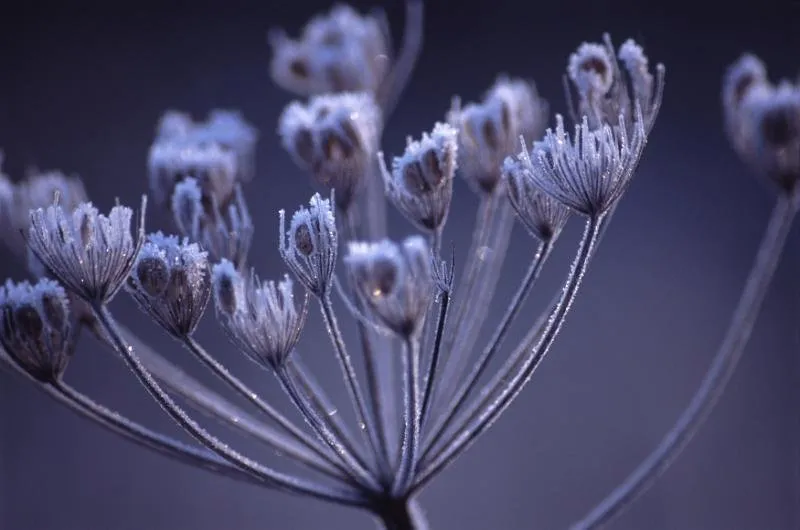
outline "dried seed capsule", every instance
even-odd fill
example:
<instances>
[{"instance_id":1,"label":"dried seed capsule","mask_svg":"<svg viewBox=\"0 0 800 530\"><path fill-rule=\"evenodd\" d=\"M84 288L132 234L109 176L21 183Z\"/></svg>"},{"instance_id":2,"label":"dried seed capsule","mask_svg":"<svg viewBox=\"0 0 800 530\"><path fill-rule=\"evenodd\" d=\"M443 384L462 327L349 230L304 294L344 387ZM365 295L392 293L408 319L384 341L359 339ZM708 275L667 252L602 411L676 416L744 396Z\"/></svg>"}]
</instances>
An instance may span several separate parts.
<instances>
[{"instance_id":1,"label":"dried seed capsule","mask_svg":"<svg viewBox=\"0 0 800 530\"><path fill-rule=\"evenodd\" d=\"M133 267L126 288L142 310L148 314L160 325L175 337L182 338L190 336L195 330L201 319L210 296L211 286L211 272L206 253L195 243L190 243L186 240L181 241L175 236L166 236L159 232L147 237Z\"/></svg>"},{"instance_id":2,"label":"dried seed capsule","mask_svg":"<svg viewBox=\"0 0 800 530\"><path fill-rule=\"evenodd\" d=\"M31 211L28 241L31 250L44 266L59 282L88 303L106 303L116 294L128 276L142 242L143 222L139 228L139 239L134 241L131 231L132 209L122 206L115 206L107 216L102 214L90 203L81 203L74 211L66 212L59 204ZM143 217L146 202L143 197L142 212Z\"/></svg>"},{"instance_id":3,"label":"dried seed capsule","mask_svg":"<svg viewBox=\"0 0 800 530\"><path fill-rule=\"evenodd\" d=\"M18 283L7 281L0 291L0 312L2 312L2 324L0 328L0 342L7 353L14 360L33 377L44 382L55 382L61 377L66 368L72 351L71 344L70 311L68 299L65 291L57 282L47 279L42 279L33 285L26 281Z\"/></svg>"},{"instance_id":4,"label":"dried seed capsule","mask_svg":"<svg viewBox=\"0 0 800 530\"><path fill-rule=\"evenodd\" d=\"M213 267L215 299L220 322L233 343L252 360L264 368L276 369L284 363L296 345L305 322L307 300L300 306L296 305L293 293L292 282L287 275L281 282L266 281L262 282L252 272L249 277L245 277L226 260Z\"/></svg>"},{"instance_id":5,"label":"dried seed capsule","mask_svg":"<svg viewBox=\"0 0 800 530\"><path fill-rule=\"evenodd\" d=\"M377 14L362 16L349 6L341 4L333 7L329 13L316 16L309 21L298 39L292 39L283 30L271 30L269 40L273 53L270 69L273 80L277 85L300 96L309 96L350 91L361 91L375 93L386 74L389 63L389 37L384 18Z\"/></svg>"},{"instance_id":6,"label":"dried seed capsule","mask_svg":"<svg viewBox=\"0 0 800 530\"><path fill-rule=\"evenodd\" d=\"M360 190L364 180L371 172L381 130L381 113L372 96L366 93L343 93L313 97L307 105L296 101L289 104L281 115L278 130L284 147L300 167L311 172L317 183L328 189L336 189L337 207L342 211L347 211Z\"/></svg>"},{"instance_id":7,"label":"dried seed capsule","mask_svg":"<svg viewBox=\"0 0 800 530\"><path fill-rule=\"evenodd\" d=\"M383 153L378 154L387 196L401 213L411 222L421 230L431 232L441 229L446 220L452 198L453 179L456 167L457 149L457 131L449 125L437 123L430 135L424 132L420 141L409 141L403 156L393 158L391 173L386 167Z\"/></svg>"},{"instance_id":8,"label":"dried seed capsule","mask_svg":"<svg viewBox=\"0 0 800 530\"><path fill-rule=\"evenodd\" d=\"M518 218L531 235L545 242L553 241L557 238L569 217L569 209L540 190L532 177L530 168L518 157L509 157L504 161L503 172L509 200L516 213Z\"/></svg>"},{"instance_id":9,"label":"dried seed capsule","mask_svg":"<svg viewBox=\"0 0 800 530\"><path fill-rule=\"evenodd\" d=\"M293 214L288 231L286 229L285 210L279 210L280 224L279 230L280 238L279 250L284 261L295 276L308 290L320 297L327 296L330 291L338 249L338 236L335 219L330 200L321 198L320 194L315 194L310 200L308 208L302 207Z\"/></svg>"},{"instance_id":10,"label":"dried seed capsule","mask_svg":"<svg viewBox=\"0 0 800 530\"><path fill-rule=\"evenodd\" d=\"M647 140L642 114L638 107L633 135L629 137L624 116L620 115L617 127L606 124L598 130L591 130L587 118L576 128L572 138L566 133L562 117L558 115L555 133L549 128L543 140L534 144L531 154L524 150L519 155L532 180L543 192L571 209L588 216L602 215L622 196L633 176Z\"/></svg>"},{"instance_id":11,"label":"dried seed capsule","mask_svg":"<svg viewBox=\"0 0 800 530\"><path fill-rule=\"evenodd\" d=\"M403 337L409 337L419 332L433 293L433 276L431 268L431 255L425 239L420 236L411 236L399 244L386 240L373 243L355 242L348 245L348 255L344 258L347 269L358 294L365 305L383 326Z\"/></svg>"}]
</instances>

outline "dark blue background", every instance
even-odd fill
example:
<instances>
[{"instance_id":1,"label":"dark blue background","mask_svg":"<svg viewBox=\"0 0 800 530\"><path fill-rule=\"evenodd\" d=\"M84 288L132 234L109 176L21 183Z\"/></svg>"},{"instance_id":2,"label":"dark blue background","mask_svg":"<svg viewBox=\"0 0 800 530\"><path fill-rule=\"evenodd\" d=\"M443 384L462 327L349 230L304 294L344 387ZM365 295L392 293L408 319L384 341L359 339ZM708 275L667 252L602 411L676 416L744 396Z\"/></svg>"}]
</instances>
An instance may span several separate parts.
<instances>
[{"instance_id":1,"label":"dark blue background","mask_svg":"<svg viewBox=\"0 0 800 530\"><path fill-rule=\"evenodd\" d=\"M582 40L596 40L608 30L618 44L630 36L644 44L651 60L667 64L667 87L664 106L637 178L614 220L561 337L531 384L496 427L421 495L434 529L556 529L566 527L623 478L663 435L695 390L725 329L774 199L735 158L723 134L719 99L720 79L725 67L746 49L764 57L774 77L797 77L800 65L800 3L770 0L738 4L717 2L524 2L496 0L469 3L429 1L425 46L416 75L386 133L384 149L398 154L407 134L417 135L442 117L454 92L475 100L500 71L534 78L557 112L565 109L560 80L569 54ZM263 133L258 148L258 177L246 191L258 228L252 259L262 276L277 276L283 269L277 254L277 210L305 202L310 192L307 177L294 168L274 134L278 114L291 97L270 84L266 28L281 24L292 33L329 2L231 1L206 3L62 5L29 3L4 8L0 20L0 144L6 153L5 169L18 179L29 164L81 174L95 203L108 208L116 197L133 204L145 189L145 158L159 114L170 106L202 115L212 107L238 107ZM17 378L0 373L0 529L9 530L174 530L370 528L367 517L357 512L232 483L142 451L72 415ZM741 530L800 528L800 245L795 231L745 358L718 409L679 462L634 507L612 525L612 529ZM178 433L122 366L88 339L68 373L68 379L84 391L152 426ZM198 337L247 380L290 411L272 379L234 353L209 317ZM341 404L346 397L316 314L301 341L305 355ZM565 275L580 227L572 221L522 321L530 323ZM533 251L531 241L517 228L494 307L499 311L511 295ZM113 305L115 312L159 347L172 348L176 360L205 380L211 380L121 296ZM447 236L465 253L477 200L459 181ZM402 26L403 4L396 0L385 3L396 29ZM392 212L392 234L409 233L409 226ZM20 279L24 269L3 259L2 272ZM152 214L150 227L166 227L164 215ZM262 448L243 440L239 447L256 455ZM268 463L281 463L276 456L262 455Z\"/></svg>"}]
</instances>

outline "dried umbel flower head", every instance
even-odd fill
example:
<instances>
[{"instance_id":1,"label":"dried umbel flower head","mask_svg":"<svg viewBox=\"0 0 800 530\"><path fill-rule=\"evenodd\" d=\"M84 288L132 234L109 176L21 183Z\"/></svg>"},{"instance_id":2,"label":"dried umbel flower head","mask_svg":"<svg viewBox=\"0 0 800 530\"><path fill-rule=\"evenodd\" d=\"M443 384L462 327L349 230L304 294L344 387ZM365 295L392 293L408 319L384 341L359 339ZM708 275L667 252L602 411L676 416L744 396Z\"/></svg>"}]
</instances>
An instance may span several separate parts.
<instances>
[{"instance_id":1,"label":"dried umbel flower head","mask_svg":"<svg viewBox=\"0 0 800 530\"><path fill-rule=\"evenodd\" d=\"M381 112L372 95L364 92L317 96L312 98L307 105L297 101L290 103L284 110L280 118L278 131L284 147L300 167L311 172L316 181L327 189L335 189L337 207L344 212L350 207L365 178L371 175L382 126Z\"/></svg>"},{"instance_id":2,"label":"dried umbel flower head","mask_svg":"<svg viewBox=\"0 0 800 530\"><path fill-rule=\"evenodd\" d=\"M454 99L447 121L459 131L459 166L463 175L474 189L481 193L492 193L501 179L501 168L504 159L515 152L520 135L529 140L540 135L546 123L548 108L546 102L539 97L533 84L519 80L514 80L501 76L488 92L481 103L471 103L461 108L458 98Z\"/></svg>"},{"instance_id":3,"label":"dried umbel flower head","mask_svg":"<svg viewBox=\"0 0 800 530\"><path fill-rule=\"evenodd\" d=\"M409 138L404 154L393 159L391 172L387 169L383 153L378 154L387 196L398 210L412 223L421 230L428 232L434 232L441 229L446 220L452 199L453 181L456 168L457 152L457 132L451 125L436 123L430 135L424 132L420 140L414 141Z\"/></svg>"},{"instance_id":4,"label":"dried umbel flower head","mask_svg":"<svg viewBox=\"0 0 800 530\"><path fill-rule=\"evenodd\" d=\"M48 279L41 279L33 285L26 281L17 283L8 280L0 290L0 310L2 314L2 322L0 328L0 342L7 353L14 360L31 376L43 382L54 382L60 379L66 368L72 352L69 302L64 289L55 281Z\"/></svg>"},{"instance_id":5,"label":"dried umbel flower head","mask_svg":"<svg viewBox=\"0 0 800 530\"><path fill-rule=\"evenodd\" d=\"M282 366L297 344L306 319L308 296L304 298L302 305L298 307L294 298L292 281L287 275L281 282L267 281L262 282L252 272L248 278L244 276L229 261L224 260L213 267L213 288L217 314L224 329L233 343L252 360L261 366L275 370Z\"/></svg>"},{"instance_id":6,"label":"dried umbel flower head","mask_svg":"<svg viewBox=\"0 0 800 530\"><path fill-rule=\"evenodd\" d=\"M157 126L155 144L166 142L181 142L201 148L206 144L216 144L226 151L232 151L237 157L236 171L236 180L242 182L250 180L254 173L255 146L258 139L258 130L246 121L238 111L219 109L214 109L209 112L206 121L195 122L189 114L175 110L168 110L162 115Z\"/></svg>"},{"instance_id":7,"label":"dried umbel flower head","mask_svg":"<svg viewBox=\"0 0 800 530\"><path fill-rule=\"evenodd\" d=\"M126 288L142 310L152 317L155 321L175 337L184 338L193 334L202 317L210 296L211 284L211 272L206 253L196 244L157 232L148 236L137 257L127 282Z\"/></svg>"},{"instance_id":8,"label":"dried umbel flower head","mask_svg":"<svg viewBox=\"0 0 800 530\"><path fill-rule=\"evenodd\" d=\"M108 302L122 286L128 275L144 238L144 215L147 200L143 196L138 237L135 242L130 231L133 212L129 207L114 206L108 215L103 215L90 203L82 203L70 213L57 204L30 211L30 227L27 240L31 250L52 276L73 293L90 303L99 304Z\"/></svg>"},{"instance_id":9,"label":"dried umbel flower head","mask_svg":"<svg viewBox=\"0 0 800 530\"><path fill-rule=\"evenodd\" d=\"M537 185L532 175L531 167L517 157L513 156L506 158L503 167L503 174L505 181L508 198L520 221L530 234L544 242L553 241L557 238L569 217L569 209L543 192ZM527 151L525 146L523 142L523 151Z\"/></svg>"},{"instance_id":10,"label":"dried umbel flower head","mask_svg":"<svg viewBox=\"0 0 800 530\"><path fill-rule=\"evenodd\" d=\"M175 186L170 205L175 224L180 233L203 247L214 261L229 259L240 269L245 267L253 237L254 227L240 185L236 183L232 199L223 205L205 196L198 180L194 178L186 178Z\"/></svg>"},{"instance_id":11,"label":"dried umbel flower head","mask_svg":"<svg viewBox=\"0 0 800 530\"><path fill-rule=\"evenodd\" d=\"M149 186L158 203L164 203L171 198L177 184L189 177L194 178L200 183L207 208L211 209L212 203L227 204L232 198L236 182L237 168L237 158L235 153L215 142L197 143L182 140L160 141L151 146L148 158Z\"/></svg>"},{"instance_id":12,"label":"dried umbel flower head","mask_svg":"<svg viewBox=\"0 0 800 530\"><path fill-rule=\"evenodd\" d=\"M331 200L324 199L317 193L310 199L308 208L301 207L293 214L288 231L286 230L285 211L279 210L279 235L280 239L279 250L284 262L299 281L310 291L319 297L328 296L332 280L338 251L338 235L335 216L331 204Z\"/></svg>"},{"instance_id":13,"label":"dried umbel flower head","mask_svg":"<svg viewBox=\"0 0 800 530\"><path fill-rule=\"evenodd\" d=\"M585 116L591 129L601 128L603 124L616 121L620 115L624 116L628 133L632 135L637 104L641 109L645 129L648 134L654 125L662 101L665 69L661 64L657 64L655 77L650 71L649 61L642 47L632 39L625 40L616 54L609 35L605 33L602 43L582 43L569 58L565 83L571 82L577 96L577 109L572 104L572 91L568 83L565 87L573 120L579 121L579 117Z\"/></svg>"},{"instance_id":14,"label":"dried umbel flower head","mask_svg":"<svg viewBox=\"0 0 800 530\"><path fill-rule=\"evenodd\" d=\"M768 80L765 65L752 55L744 55L729 68L723 82L723 106L728 134L739 155L760 174L776 184L783 190L792 190L800 178L800 85L785 81L775 86Z\"/></svg>"},{"instance_id":15,"label":"dried umbel flower head","mask_svg":"<svg viewBox=\"0 0 800 530\"><path fill-rule=\"evenodd\" d=\"M359 296L365 305L383 326L402 337L411 337L421 330L425 315L433 293L433 275L431 267L431 254L425 239L420 236L411 236L399 244L388 240L371 243L363 242L355 242L348 245L348 255L344 258L348 272Z\"/></svg>"},{"instance_id":16,"label":"dried umbel flower head","mask_svg":"<svg viewBox=\"0 0 800 530\"><path fill-rule=\"evenodd\" d=\"M270 70L274 82L284 89L300 96L309 96L340 92L359 91L375 93L386 75L389 67L389 36L385 18L379 14L361 15L348 5L340 4L333 7L328 14L316 16L309 21L298 39L292 39L282 30L271 30L269 40L273 53Z\"/></svg>"},{"instance_id":17,"label":"dried umbel flower head","mask_svg":"<svg viewBox=\"0 0 800 530\"><path fill-rule=\"evenodd\" d=\"M633 176L647 140L647 135L641 112L637 107L635 125L632 136L628 134L624 116L620 115L618 125L606 124L599 129L591 130L587 117L576 127L572 138L566 133L562 116L558 115L555 133L549 128L543 140L535 143L530 154L524 149L519 155L533 182L545 193L573 210L588 216L598 216L603 214L622 196Z\"/></svg>"}]
</instances>

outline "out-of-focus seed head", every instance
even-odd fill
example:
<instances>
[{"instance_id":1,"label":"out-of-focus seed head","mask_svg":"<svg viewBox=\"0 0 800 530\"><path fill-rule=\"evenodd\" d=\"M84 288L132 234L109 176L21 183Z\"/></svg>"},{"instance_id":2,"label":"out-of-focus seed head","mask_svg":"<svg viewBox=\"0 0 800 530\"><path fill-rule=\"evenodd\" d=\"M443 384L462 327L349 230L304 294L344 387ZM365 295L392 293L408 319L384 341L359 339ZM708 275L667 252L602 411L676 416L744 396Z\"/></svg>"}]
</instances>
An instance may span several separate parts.
<instances>
[{"instance_id":1,"label":"out-of-focus seed head","mask_svg":"<svg viewBox=\"0 0 800 530\"><path fill-rule=\"evenodd\" d=\"M157 201L163 203L173 196L176 185L188 178L195 178L200 184L206 208L210 208L212 203L227 204L232 198L236 182L237 168L237 158L235 153L217 143L190 143L183 139L152 144L150 149L148 161L150 188Z\"/></svg>"},{"instance_id":2,"label":"out-of-focus seed head","mask_svg":"<svg viewBox=\"0 0 800 530\"><path fill-rule=\"evenodd\" d=\"M235 186L232 199L223 206L212 197L208 200L204 195L199 181L194 178L186 178L176 185L171 200L171 210L176 227L182 235L199 244L206 250L213 261L218 261L224 258L230 260L240 269L245 267L252 241L254 227L240 184Z\"/></svg>"},{"instance_id":3,"label":"out-of-focus seed head","mask_svg":"<svg viewBox=\"0 0 800 530\"><path fill-rule=\"evenodd\" d=\"M215 300L220 323L233 343L252 360L264 368L277 369L283 364L296 346L306 319L308 294L299 308L294 299L292 280L286 275L281 282L267 281L262 282L252 273L246 278L229 261L225 260L213 268Z\"/></svg>"},{"instance_id":4,"label":"out-of-focus seed head","mask_svg":"<svg viewBox=\"0 0 800 530\"><path fill-rule=\"evenodd\" d=\"M258 130L246 121L238 111L221 109L213 109L209 113L205 121L194 121L190 114L171 109L164 113L158 123L154 145L165 143L174 143L188 145L202 150L209 144L215 144L224 150L233 152L236 158L236 170L235 181L246 182L253 177L255 170L255 148L258 138Z\"/></svg>"},{"instance_id":5,"label":"out-of-focus seed head","mask_svg":"<svg viewBox=\"0 0 800 530\"><path fill-rule=\"evenodd\" d=\"M56 200L67 211L71 211L88 198L80 178L67 176L59 171L39 171L32 168L24 178L13 186L6 180L5 193L6 200L10 199L7 193L11 192L10 200L2 216L4 242L11 251L27 261L28 269L34 277L41 277L46 274L42 265L25 244L30 222L30 211L52 205Z\"/></svg>"},{"instance_id":6,"label":"out-of-focus seed head","mask_svg":"<svg viewBox=\"0 0 800 530\"><path fill-rule=\"evenodd\" d=\"M431 267L431 253L424 238L420 236L413 236L406 239L400 244L387 240L376 242L354 242L349 244L345 263L352 281L360 298L380 324L401 337L411 337L420 331L433 293L433 275Z\"/></svg>"},{"instance_id":7,"label":"out-of-focus seed head","mask_svg":"<svg viewBox=\"0 0 800 530\"><path fill-rule=\"evenodd\" d=\"M605 125L600 129L591 130L587 117L576 128L572 138L566 133L562 116L558 115L555 133L549 128L543 140L534 144L532 152L522 151L519 156L533 183L543 192L564 205L582 214L595 217L604 214L624 193L634 174L647 140L647 135L641 111L638 106L633 134L629 136L624 116L620 115L617 126Z\"/></svg>"},{"instance_id":8,"label":"out-of-focus seed head","mask_svg":"<svg viewBox=\"0 0 800 530\"><path fill-rule=\"evenodd\" d=\"M389 34L384 17L378 14L361 15L348 5L339 4L333 7L329 13L316 16L309 21L298 39L291 38L282 30L271 30L269 40L273 55L270 68L272 79L278 86L299 96L312 96L330 93L357 91L375 93L386 75L390 62Z\"/></svg>"},{"instance_id":9,"label":"out-of-focus seed head","mask_svg":"<svg viewBox=\"0 0 800 530\"><path fill-rule=\"evenodd\" d=\"M569 217L570 210L551 197L542 192L536 184L531 174L531 169L518 157L509 157L504 161L503 172L509 200L518 218L531 235L545 242L553 241L557 238ZM522 150L526 151L525 143Z\"/></svg>"},{"instance_id":10,"label":"out-of-focus seed head","mask_svg":"<svg viewBox=\"0 0 800 530\"><path fill-rule=\"evenodd\" d=\"M646 132L650 132L660 109L663 93L665 69L661 64L656 65L655 75L650 72L649 61L642 47L631 39L626 40L616 53L609 34L604 34L602 43L582 43L569 58L565 86L572 118L578 124L586 116L590 129L598 129L609 123L616 123L619 116L623 114L628 134L632 136L636 125L636 106L640 107ZM577 95L577 108L573 104L573 96L570 81Z\"/></svg>"},{"instance_id":11,"label":"out-of-focus seed head","mask_svg":"<svg viewBox=\"0 0 800 530\"><path fill-rule=\"evenodd\" d=\"M326 189L336 189L337 207L344 212L351 206L365 179L370 177L381 132L382 123L381 112L371 94L361 92L314 96L307 105L296 101L287 106L280 117L278 132L284 147L300 168L310 171L316 181Z\"/></svg>"},{"instance_id":12,"label":"out-of-focus seed head","mask_svg":"<svg viewBox=\"0 0 800 530\"><path fill-rule=\"evenodd\" d=\"M144 227L143 220L146 202L143 197L138 237L135 242L131 232L132 209L122 206L114 206L108 215L103 215L90 203L81 203L73 211L67 211L58 204L30 211L30 228L27 235L28 246L48 272L64 286L79 297L90 303L105 303L111 300L127 278L143 241Z\"/></svg>"},{"instance_id":13,"label":"out-of-focus seed head","mask_svg":"<svg viewBox=\"0 0 800 530\"><path fill-rule=\"evenodd\" d=\"M439 231L446 221L452 199L453 179L456 168L458 148L457 131L450 125L437 123L430 134L424 133L419 141L409 140L404 155L393 159L391 172L387 169L383 153L378 154L379 161L387 195L394 205L407 219L421 230L428 232Z\"/></svg>"},{"instance_id":14,"label":"out-of-focus seed head","mask_svg":"<svg viewBox=\"0 0 800 530\"><path fill-rule=\"evenodd\" d=\"M740 153L760 175L775 183L784 191L792 191L800 180L800 87L785 81L776 86L766 83L752 87L743 100L740 118Z\"/></svg>"},{"instance_id":15,"label":"out-of-focus seed head","mask_svg":"<svg viewBox=\"0 0 800 530\"><path fill-rule=\"evenodd\" d=\"M567 70L569 78L575 85L581 98L589 100L596 100L602 98L608 94L614 82L615 66L613 62L613 50L610 54L606 46L601 44L584 42L578 48L569 58Z\"/></svg>"},{"instance_id":16,"label":"out-of-focus seed head","mask_svg":"<svg viewBox=\"0 0 800 530\"><path fill-rule=\"evenodd\" d=\"M734 122L741 112L742 104L747 95L752 88L768 83L766 66L759 58L752 54L746 52L728 67L723 78L722 97L723 108L726 118L730 122ZM729 123L735 127L736 123Z\"/></svg>"},{"instance_id":17,"label":"out-of-focus seed head","mask_svg":"<svg viewBox=\"0 0 800 530\"><path fill-rule=\"evenodd\" d=\"M206 252L202 251L197 244L158 232L148 236L137 257L127 282L126 288L139 307L172 335L178 338L184 338L193 334L202 317L210 297L211 285L211 271Z\"/></svg>"},{"instance_id":18,"label":"out-of-focus seed head","mask_svg":"<svg viewBox=\"0 0 800 530\"><path fill-rule=\"evenodd\" d=\"M520 135L531 139L540 135L547 120L547 103L539 97L533 84L522 80L513 80L501 75L487 93L481 103L470 103L461 108L460 101L455 97L447 121L459 131L459 166L463 175L474 189L480 193L492 193L501 181L501 169L504 158L514 153Z\"/></svg>"},{"instance_id":19,"label":"out-of-focus seed head","mask_svg":"<svg viewBox=\"0 0 800 530\"><path fill-rule=\"evenodd\" d=\"M48 279L41 279L33 285L28 282L15 283L8 280L0 290L0 310L2 314L2 321L0 325L0 342L8 355L33 377L42 382L55 382L63 375L72 352L72 344L70 310L68 299L64 289L55 281Z\"/></svg>"},{"instance_id":20,"label":"out-of-focus seed head","mask_svg":"<svg viewBox=\"0 0 800 530\"><path fill-rule=\"evenodd\" d=\"M338 249L338 235L335 216L331 204L331 200L323 199L318 193L311 197L308 208L302 206L293 214L288 231L286 227L285 210L279 210L279 234L280 238L279 251L285 263L301 284L318 297L328 296L332 281Z\"/></svg>"}]
</instances>

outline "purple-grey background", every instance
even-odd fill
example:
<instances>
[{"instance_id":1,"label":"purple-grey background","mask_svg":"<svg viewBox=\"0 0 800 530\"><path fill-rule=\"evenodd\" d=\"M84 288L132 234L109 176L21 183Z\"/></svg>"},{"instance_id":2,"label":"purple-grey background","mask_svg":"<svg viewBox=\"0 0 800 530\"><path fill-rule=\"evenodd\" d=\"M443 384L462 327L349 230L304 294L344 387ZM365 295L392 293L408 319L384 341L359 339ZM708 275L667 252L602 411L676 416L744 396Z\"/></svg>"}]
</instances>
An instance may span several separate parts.
<instances>
[{"instance_id":1,"label":"purple-grey background","mask_svg":"<svg viewBox=\"0 0 800 530\"><path fill-rule=\"evenodd\" d=\"M523 2L498 0L467 3L429 1L425 45L415 76L385 136L384 149L397 155L407 134L417 135L443 116L455 92L470 100L478 98L500 72L533 77L556 111L565 109L560 80L569 54L582 40L597 40L607 29L618 43L630 36L643 43L652 62L664 61L668 71L664 106L637 178L614 220L561 337L530 385L497 425L456 464L424 491L422 499L434 529L563 529L622 479L662 436L693 393L724 331L768 216L772 195L743 168L729 148L721 128L719 85L724 68L745 49L763 56L775 77L797 76L800 66L800 3L770 0L738 6L708 2ZM274 134L278 114L291 97L270 83L265 29L280 24L292 32L330 2L229 1L200 5L188 1L157 7L136 3L91 5L21 4L3 9L0 31L0 146L6 151L5 171L18 178L30 164L81 174L95 202L107 209L116 197L133 204L145 189L144 162L158 116L166 107L192 111L199 119L212 107L239 108L260 130L258 177L246 190L258 229L252 260L263 277L284 272L277 254L277 210L304 203L311 192L306 176L295 170ZM371 528L367 516L354 511L233 483L140 450L68 412L16 377L0 372L0 530L110 530ZM800 248L795 230L746 355L723 400L705 428L666 476L613 525L612 529L800 529L800 279ZM66 376L80 389L152 426L179 434L120 363L87 339ZM209 317L198 337L249 382L290 411L271 378L233 352ZM569 226L521 322L531 322L562 280L581 228L575 219ZM318 319L313 317L301 343L306 357L343 407L347 400ZM121 296L112 305L119 316L159 347L172 348L176 360L206 381L212 381ZM534 247L517 227L494 307L498 312L514 290ZM477 199L459 181L447 236L464 255L468 242ZM281 460L246 439L238 447L279 465ZM396 30L402 26L403 9L400 0L385 3ZM24 268L3 258L2 274L22 278ZM396 236L409 232L408 224L392 212L391 229ZM152 213L150 227L167 227L165 216Z\"/></svg>"}]
</instances>

